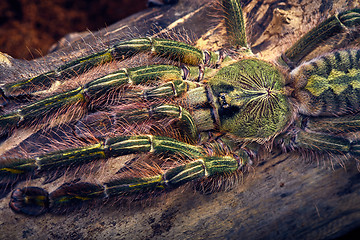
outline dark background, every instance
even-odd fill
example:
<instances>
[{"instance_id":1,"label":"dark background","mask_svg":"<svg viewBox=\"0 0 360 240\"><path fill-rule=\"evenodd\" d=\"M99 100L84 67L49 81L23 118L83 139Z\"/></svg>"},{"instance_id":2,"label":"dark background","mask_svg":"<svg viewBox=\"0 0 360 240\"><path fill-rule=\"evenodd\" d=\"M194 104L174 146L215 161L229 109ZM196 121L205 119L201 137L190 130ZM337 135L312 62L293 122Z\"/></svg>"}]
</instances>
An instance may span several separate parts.
<instances>
[{"instance_id":1,"label":"dark background","mask_svg":"<svg viewBox=\"0 0 360 240\"><path fill-rule=\"evenodd\" d=\"M146 8L147 0L51 0L0 0L0 51L7 53L15 58L26 59L36 58L45 55L52 44L56 42L65 35L72 32L80 32L88 30L95 31L110 25L119 20L134 13Z\"/></svg>"}]
</instances>

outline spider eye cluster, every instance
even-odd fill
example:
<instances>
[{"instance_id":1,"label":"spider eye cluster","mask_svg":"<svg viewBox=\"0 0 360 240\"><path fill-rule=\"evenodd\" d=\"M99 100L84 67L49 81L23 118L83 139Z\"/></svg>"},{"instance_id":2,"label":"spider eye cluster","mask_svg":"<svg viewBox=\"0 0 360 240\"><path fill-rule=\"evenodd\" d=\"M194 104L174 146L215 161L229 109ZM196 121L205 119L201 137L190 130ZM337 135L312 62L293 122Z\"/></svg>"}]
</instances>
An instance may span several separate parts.
<instances>
[{"instance_id":1,"label":"spider eye cluster","mask_svg":"<svg viewBox=\"0 0 360 240\"><path fill-rule=\"evenodd\" d=\"M230 106L227 101L227 94L225 93L220 93L219 96L219 103L222 108L228 108Z\"/></svg>"},{"instance_id":2,"label":"spider eye cluster","mask_svg":"<svg viewBox=\"0 0 360 240\"><path fill-rule=\"evenodd\" d=\"M280 133L287 125L290 119L292 111L284 90L285 80L283 76L272 64L256 59L244 59L221 69L209 82L218 104L218 111L221 124L220 130L231 133L241 138L254 140L268 138L272 137Z\"/></svg>"}]
</instances>

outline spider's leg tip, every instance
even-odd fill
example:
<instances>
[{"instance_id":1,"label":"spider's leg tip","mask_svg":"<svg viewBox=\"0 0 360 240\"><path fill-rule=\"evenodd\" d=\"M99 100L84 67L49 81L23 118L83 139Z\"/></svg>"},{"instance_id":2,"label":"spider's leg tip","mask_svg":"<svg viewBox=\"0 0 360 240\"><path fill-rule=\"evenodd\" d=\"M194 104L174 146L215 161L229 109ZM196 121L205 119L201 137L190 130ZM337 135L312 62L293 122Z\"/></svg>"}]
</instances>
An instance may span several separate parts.
<instances>
[{"instance_id":1,"label":"spider's leg tip","mask_svg":"<svg viewBox=\"0 0 360 240\"><path fill-rule=\"evenodd\" d=\"M11 209L15 212L33 216L37 216L43 214L48 211L49 205L49 195L47 191L41 188L33 187L26 187L21 189L20 188L16 189L12 192L10 201L9 205Z\"/></svg>"}]
</instances>

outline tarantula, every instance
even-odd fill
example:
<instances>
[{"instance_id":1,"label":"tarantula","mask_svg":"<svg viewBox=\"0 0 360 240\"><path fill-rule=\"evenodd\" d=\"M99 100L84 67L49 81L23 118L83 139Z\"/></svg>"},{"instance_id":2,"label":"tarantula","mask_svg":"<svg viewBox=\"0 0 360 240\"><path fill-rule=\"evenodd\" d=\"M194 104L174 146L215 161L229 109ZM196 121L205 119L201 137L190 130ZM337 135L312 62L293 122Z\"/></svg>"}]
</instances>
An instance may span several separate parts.
<instances>
[{"instance_id":1,"label":"tarantula","mask_svg":"<svg viewBox=\"0 0 360 240\"><path fill-rule=\"evenodd\" d=\"M5 155L0 162L0 178L4 188L12 188L16 182L44 175L57 175L83 164L131 154L142 155L133 159L111 179L101 183L79 182L67 182L51 193L39 187L28 187L13 190L9 206L16 212L31 215L39 215L49 211L60 211L74 205L92 200L121 196L139 195L172 189L188 182L223 175L231 175L242 171L255 160L262 149L271 149L273 145L280 146L284 151L298 149L328 154L332 157L347 155L355 156L359 154L360 140L347 133L359 131L359 65L360 49L337 50L302 64L303 59L324 41L343 31L355 30L360 24L360 9L355 9L336 14L314 28L281 55L277 64L264 61L255 56L248 45L240 0L221 0L226 29L231 50L215 52L202 50L182 42L166 39L147 37L118 42L104 50L69 62L53 70L22 81L4 84L0 90L3 108L15 101L33 101L15 110L10 108L0 116L0 133L4 138L11 136L13 129L28 127L49 129L59 125L72 128L76 137L85 143L73 147L71 142L34 156L30 152L24 157ZM122 68L50 96L46 96L39 99L38 95L46 95L46 89L97 66L112 61L125 61L145 53L167 60L167 63Z\"/></svg>"}]
</instances>

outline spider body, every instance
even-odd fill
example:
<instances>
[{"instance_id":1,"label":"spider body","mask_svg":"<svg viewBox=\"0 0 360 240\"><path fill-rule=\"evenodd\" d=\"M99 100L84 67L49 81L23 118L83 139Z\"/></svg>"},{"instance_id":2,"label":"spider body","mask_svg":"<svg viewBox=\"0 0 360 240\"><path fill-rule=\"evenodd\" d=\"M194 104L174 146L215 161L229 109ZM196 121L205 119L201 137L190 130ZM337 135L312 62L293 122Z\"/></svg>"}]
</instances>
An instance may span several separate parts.
<instances>
[{"instance_id":1,"label":"spider body","mask_svg":"<svg viewBox=\"0 0 360 240\"><path fill-rule=\"evenodd\" d=\"M230 133L242 139L246 140L255 141L259 139L265 139L273 137L277 135L285 129L291 119L292 111L284 89L285 85L285 79L281 72L269 63L256 59L242 60L224 68L210 80L209 84L218 100L219 107L220 131Z\"/></svg>"},{"instance_id":2,"label":"spider body","mask_svg":"<svg viewBox=\"0 0 360 240\"><path fill-rule=\"evenodd\" d=\"M360 20L358 9L343 12L330 18L303 37L280 58L281 66L261 60L252 54L247 44L243 17L239 0L224 0L222 3L226 18L225 25L234 54L227 56L220 52L205 51L181 42L156 38L137 38L114 44L107 49L69 62L52 71L44 73L24 81L2 85L3 105L11 104L12 100L34 95L60 79L68 78L109 61L120 60L145 52L191 66L158 64L120 69L89 81L78 87L34 101L15 110L5 112L0 118L0 134L10 136L15 128L45 126L50 118L55 117L53 126L66 123L73 126L76 137L86 139L86 129L90 129L90 135L96 138L96 144L92 139L84 141L91 142L74 148L69 146L58 151L51 151L27 157L8 157L0 163L0 176L7 187L26 179L48 174L91 162L132 154L148 154L159 157L160 161L146 160L153 169L134 172L130 171L101 183L78 182L64 184L49 194L45 190L29 187L14 190L11 197L10 206L14 211L31 215L38 215L90 200L144 193L175 188L188 182L220 175L233 174L244 168L256 158L259 149L265 146L271 149L273 142L285 149L303 149L342 156L346 154L356 156L360 145L358 140L348 137L346 133L358 131L359 91L359 50L340 50L303 64L299 62L323 41L346 28L357 28ZM118 132L112 135L97 136L92 130L101 128L110 129L115 122L119 123ZM133 122L151 126L150 130L136 130L131 134L121 126L131 126ZM156 125L162 124L161 118L169 119L170 123L166 126L170 131L156 130ZM168 166L161 155L181 160ZM113 98L118 107L114 107L107 102ZM62 115L67 116L60 121Z\"/></svg>"}]
</instances>

